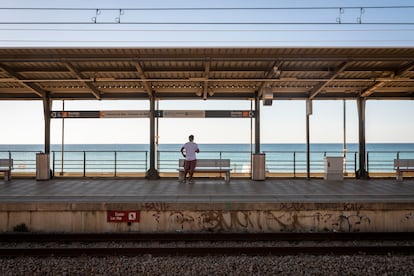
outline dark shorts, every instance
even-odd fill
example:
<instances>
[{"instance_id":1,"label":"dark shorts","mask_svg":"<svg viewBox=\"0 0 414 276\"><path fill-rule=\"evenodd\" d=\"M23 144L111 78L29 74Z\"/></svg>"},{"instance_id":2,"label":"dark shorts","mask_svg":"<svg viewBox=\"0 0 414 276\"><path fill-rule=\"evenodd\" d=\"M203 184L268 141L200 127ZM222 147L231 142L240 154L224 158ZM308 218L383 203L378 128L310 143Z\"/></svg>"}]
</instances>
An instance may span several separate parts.
<instances>
[{"instance_id":1,"label":"dark shorts","mask_svg":"<svg viewBox=\"0 0 414 276\"><path fill-rule=\"evenodd\" d=\"M186 172L187 171L193 172L195 170L197 162L197 160L193 160L189 161L190 160L185 160L184 164L184 168Z\"/></svg>"}]
</instances>

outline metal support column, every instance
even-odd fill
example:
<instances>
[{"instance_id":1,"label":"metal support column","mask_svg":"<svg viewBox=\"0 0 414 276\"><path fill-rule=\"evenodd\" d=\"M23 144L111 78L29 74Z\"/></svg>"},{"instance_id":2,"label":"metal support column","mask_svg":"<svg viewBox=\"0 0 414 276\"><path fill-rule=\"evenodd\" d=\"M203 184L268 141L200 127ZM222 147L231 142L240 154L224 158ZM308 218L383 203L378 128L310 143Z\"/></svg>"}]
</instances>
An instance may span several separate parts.
<instances>
[{"instance_id":1,"label":"metal support column","mask_svg":"<svg viewBox=\"0 0 414 276\"><path fill-rule=\"evenodd\" d=\"M43 99L44 119L45 124L44 127L44 153L46 154L50 154L50 133L51 119L50 114L52 107L52 100L51 100L49 95L47 94Z\"/></svg>"},{"instance_id":2,"label":"metal support column","mask_svg":"<svg viewBox=\"0 0 414 276\"><path fill-rule=\"evenodd\" d=\"M310 115L308 114L306 114L306 173L307 179L310 179L310 140L309 123Z\"/></svg>"},{"instance_id":3,"label":"metal support column","mask_svg":"<svg viewBox=\"0 0 414 276\"><path fill-rule=\"evenodd\" d=\"M36 153L36 180L49 180L53 174L50 170L50 152L51 118L52 100L49 94L45 93L43 97L44 124L44 153Z\"/></svg>"},{"instance_id":4,"label":"metal support column","mask_svg":"<svg viewBox=\"0 0 414 276\"><path fill-rule=\"evenodd\" d=\"M357 171L356 178L360 178L364 179L368 178L368 174L366 170L366 153L365 120L366 98L359 97L357 100L358 115L359 123L359 168Z\"/></svg>"},{"instance_id":5,"label":"metal support column","mask_svg":"<svg viewBox=\"0 0 414 276\"><path fill-rule=\"evenodd\" d=\"M149 169L146 174L146 179L155 180L160 178L157 170L155 166L155 162L156 158L155 153L156 155L155 146L156 148L155 141L155 135L156 137L155 128L155 98L152 96L150 99L150 154L149 158L150 162L150 166Z\"/></svg>"},{"instance_id":6,"label":"metal support column","mask_svg":"<svg viewBox=\"0 0 414 276\"><path fill-rule=\"evenodd\" d=\"M252 156L252 167L251 176L252 180L265 180L266 178L266 160L265 155L264 153L260 153L260 148L261 144L260 139L260 98L256 95L255 102L255 152Z\"/></svg>"},{"instance_id":7,"label":"metal support column","mask_svg":"<svg viewBox=\"0 0 414 276\"><path fill-rule=\"evenodd\" d=\"M346 177L347 173L347 168L346 159L347 151L346 134L346 101L344 98L343 103L343 156L344 174Z\"/></svg>"},{"instance_id":8,"label":"metal support column","mask_svg":"<svg viewBox=\"0 0 414 276\"><path fill-rule=\"evenodd\" d=\"M260 99L261 98L257 97L255 99L255 152L256 154L260 153Z\"/></svg>"},{"instance_id":9,"label":"metal support column","mask_svg":"<svg viewBox=\"0 0 414 276\"><path fill-rule=\"evenodd\" d=\"M312 102L313 101L308 99L306 102L306 171L307 179L310 179L310 134L310 115L312 115L313 109Z\"/></svg>"},{"instance_id":10,"label":"metal support column","mask_svg":"<svg viewBox=\"0 0 414 276\"><path fill-rule=\"evenodd\" d=\"M61 143L61 170L60 175L63 176L64 174L64 155L65 147L64 149L65 141L64 143L65 133L65 119L63 115L62 118L62 126ZM62 100L62 112L66 111L65 110L65 102L66 101Z\"/></svg>"}]
</instances>

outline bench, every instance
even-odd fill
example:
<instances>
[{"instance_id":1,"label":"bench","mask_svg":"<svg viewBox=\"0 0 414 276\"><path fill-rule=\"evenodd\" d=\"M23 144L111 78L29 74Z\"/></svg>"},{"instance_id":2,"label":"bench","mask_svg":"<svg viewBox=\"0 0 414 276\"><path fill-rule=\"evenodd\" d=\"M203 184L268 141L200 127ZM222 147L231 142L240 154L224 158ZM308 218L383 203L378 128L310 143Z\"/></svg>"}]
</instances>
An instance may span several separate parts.
<instances>
[{"instance_id":1,"label":"bench","mask_svg":"<svg viewBox=\"0 0 414 276\"><path fill-rule=\"evenodd\" d=\"M230 163L230 159L197 159L197 164L196 168L194 172L211 173L224 173L224 180L228 183L230 180L230 170L231 172ZM179 169L178 167L179 175L179 180L182 181L184 180L184 159L179 159Z\"/></svg>"},{"instance_id":2,"label":"bench","mask_svg":"<svg viewBox=\"0 0 414 276\"><path fill-rule=\"evenodd\" d=\"M9 181L11 178L11 171L13 168L13 159L0 159L0 172L3 172L4 174L4 179L5 181Z\"/></svg>"},{"instance_id":3,"label":"bench","mask_svg":"<svg viewBox=\"0 0 414 276\"><path fill-rule=\"evenodd\" d=\"M399 180L403 180L403 172L414 172L414 159L394 159L394 168L396 171L396 179Z\"/></svg>"}]
</instances>

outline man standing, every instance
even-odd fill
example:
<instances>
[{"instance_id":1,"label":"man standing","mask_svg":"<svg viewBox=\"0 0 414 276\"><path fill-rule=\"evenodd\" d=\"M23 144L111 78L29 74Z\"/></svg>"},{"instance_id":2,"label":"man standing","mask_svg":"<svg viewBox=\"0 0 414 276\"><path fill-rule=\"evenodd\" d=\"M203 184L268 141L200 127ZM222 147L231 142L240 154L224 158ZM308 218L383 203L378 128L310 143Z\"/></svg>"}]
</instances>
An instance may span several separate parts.
<instances>
[{"instance_id":1,"label":"man standing","mask_svg":"<svg viewBox=\"0 0 414 276\"><path fill-rule=\"evenodd\" d=\"M197 162L196 157L196 153L199 153L199 149L197 144L193 142L194 140L194 136L190 134L189 138L189 142L185 143L182 147L181 152L184 158L185 156L184 167L184 182L186 181L187 177L187 173L189 173L189 182L192 182L192 179L194 171L196 167Z\"/></svg>"}]
</instances>

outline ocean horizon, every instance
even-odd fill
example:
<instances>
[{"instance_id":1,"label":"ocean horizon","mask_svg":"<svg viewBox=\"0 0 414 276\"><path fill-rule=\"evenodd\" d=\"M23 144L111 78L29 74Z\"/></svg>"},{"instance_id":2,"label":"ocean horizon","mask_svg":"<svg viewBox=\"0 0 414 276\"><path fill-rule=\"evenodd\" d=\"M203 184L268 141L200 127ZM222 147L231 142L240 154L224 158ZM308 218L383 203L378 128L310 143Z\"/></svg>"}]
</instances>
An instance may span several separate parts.
<instances>
[{"instance_id":1,"label":"ocean horizon","mask_svg":"<svg viewBox=\"0 0 414 276\"><path fill-rule=\"evenodd\" d=\"M137 147L141 149L149 148L149 144L145 143L101 143L91 144L69 143L64 145L64 147L76 150L90 149L95 148L111 150L116 150L120 148L124 148L129 149L133 147ZM414 143L406 142L403 143L399 142L384 142L380 143L366 143L367 149L369 148L373 150L414 150ZM0 144L0 151L9 150L42 150L45 146L42 144ZM261 143L261 147L274 149L274 147L280 148L285 147L289 149L289 150L294 148L299 150L306 149L306 143L286 143ZM205 146L209 149L221 149L224 147L228 148L241 147L250 147L251 143L198 143L199 146ZM333 149L338 150L343 148L343 143L328 143L317 142L313 143L310 143L310 147L319 150L331 150ZM164 147L168 149L176 146L180 146L184 144L184 143L166 143L158 144L159 147ZM346 146L350 149L358 149L358 143L347 143ZM62 144L51 144L51 149L56 150L61 150Z\"/></svg>"}]
</instances>

